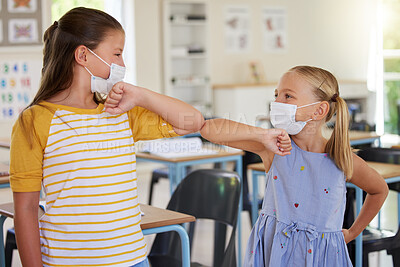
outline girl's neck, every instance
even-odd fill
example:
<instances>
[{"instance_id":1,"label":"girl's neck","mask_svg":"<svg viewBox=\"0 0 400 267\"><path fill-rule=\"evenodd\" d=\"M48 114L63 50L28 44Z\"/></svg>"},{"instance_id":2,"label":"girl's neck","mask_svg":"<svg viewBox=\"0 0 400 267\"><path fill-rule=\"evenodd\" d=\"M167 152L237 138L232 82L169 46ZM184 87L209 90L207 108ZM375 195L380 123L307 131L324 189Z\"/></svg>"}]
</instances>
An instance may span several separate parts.
<instances>
[{"instance_id":1,"label":"girl's neck","mask_svg":"<svg viewBox=\"0 0 400 267\"><path fill-rule=\"evenodd\" d=\"M93 94L83 95L77 95L75 92L74 94L72 89L67 89L46 101L54 104L61 105L78 108L83 109L94 109L99 105L94 101L93 97Z\"/></svg>"},{"instance_id":2,"label":"girl's neck","mask_svg":"<svg viewBox=\"0 0 400 267\"><path fill-rule=\"evenodd\" d=\"M70 87L66 89L46 101L51 103L84 109L93 109L99 105L94 101L93 94L90 89L90 79L89 79L80 73L79 74L75 72L73 81Z\"/></svg>"},{"instance_id":3,"label":"girl's neck","mask_svg":"<svg viewBox=\"0 0 400 267\"><path fill-rule=\"evenodd\" d=\"M291 136L292 140L296 143L297 146L303 150L316 153L324 153L327 141L323 136L322 133L320 126L315 128L311 129L304 128L299 134Z\"/></svg>"}]
</instances>

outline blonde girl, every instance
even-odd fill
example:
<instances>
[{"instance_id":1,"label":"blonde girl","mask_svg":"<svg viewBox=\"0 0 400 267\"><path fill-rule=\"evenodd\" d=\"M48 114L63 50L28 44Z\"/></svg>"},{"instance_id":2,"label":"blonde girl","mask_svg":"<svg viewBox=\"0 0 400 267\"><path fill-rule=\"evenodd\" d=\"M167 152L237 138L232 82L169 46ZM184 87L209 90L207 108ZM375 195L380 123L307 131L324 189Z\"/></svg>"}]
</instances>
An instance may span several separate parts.
<instances>
[{"instance_id":1,"label":"blonde girl","mask_svg":"<svg viewBox=\"0 0 400 267\"><path fill-rule=\"evenodd\" d=\"M245 257L244 266L274 267L301 266L352 266L348 253L346 244L360 234L379 211L388 193L388 188L383 178L351 151L348 132L349 118L347 106L344 100L340 97L337 80L331 73L323 69L309 66L298 66L291 69L282 76L275 92L276 100L271 105L271 122L277 129L262 129L222 119L207 121L200 133L208 140L257 153L262 158L267 174L267 182L263 204L259 217L252 230ZM349 229L342 229L346 197L346 180L367 191L367 196L358 217ZM327 141L322 134L322 127L336 115L335 126L331 137Z\"/></svg>"}]
</instances>

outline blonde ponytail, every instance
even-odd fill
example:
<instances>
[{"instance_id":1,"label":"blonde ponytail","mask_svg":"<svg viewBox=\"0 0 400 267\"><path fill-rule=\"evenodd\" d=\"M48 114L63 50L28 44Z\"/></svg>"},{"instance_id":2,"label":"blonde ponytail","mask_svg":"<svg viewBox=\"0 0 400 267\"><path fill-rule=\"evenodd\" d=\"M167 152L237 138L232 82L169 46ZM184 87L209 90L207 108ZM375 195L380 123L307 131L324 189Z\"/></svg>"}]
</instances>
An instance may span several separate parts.
<instances>
[{"instance_id":1,"label":"blonde ponytail","mask_svg":"<svg viewBox=\"0 0 400 267\"><path fill-rule=\"evenodd\" d=\"M332 134L326 145L326 151L334 161L338 168L344 171L347 180L351 178L353 173L353 159L352 152L350 144L349 135L349 115L347 105L345 101L341 97L337 97L335 102L331 103L336 106L336 119L335 126L333 130Z\"/></svg>"},{"instance_id":2,"label":"blonde ponytail","mask_svg":"<svg viewBox=\"0 0 400 267\"><path fill-rule=\"evenodd\" d=\"M295 66L287 72L295 72L312 85L315 89L314 94L319 101L327 101L329 104L329 111L325 119L326 122L330 121L332 117L336 114L336 122L331 136L326 145L325 150L334 161L337 167L343 171L347 180L351 179L353 172L353 159L349 136L349 116L347 104L339 95L338 83L335 77L329 72L320 68L309 66Z\"/></svg>"}]
</instances>

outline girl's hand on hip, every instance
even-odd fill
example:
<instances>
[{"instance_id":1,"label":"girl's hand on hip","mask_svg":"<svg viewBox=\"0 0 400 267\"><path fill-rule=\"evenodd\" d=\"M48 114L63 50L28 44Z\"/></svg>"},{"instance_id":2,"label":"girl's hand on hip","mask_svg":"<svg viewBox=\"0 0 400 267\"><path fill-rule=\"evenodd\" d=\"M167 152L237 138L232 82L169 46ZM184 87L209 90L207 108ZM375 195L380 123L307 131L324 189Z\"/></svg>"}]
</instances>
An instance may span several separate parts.
<instances>
[{"instance_id":1,"label":"girl's hand on hip","mask_svg":"<svg viewBox=\"0 0 400 267\"><path fill-rule=\"evenodd\" d=\"M131 85L124 82L119 82L114 85L112 89L108 95L104 105L106 109L105 111L111 114L115 115L123 113L128 111L137 105L135 103L133 100L135 98L133 97L136 86Z\"/></svg>"},{"instance_id":2,"label":"girl's hand on hip","mask_svg":"<svg viewBox=\"0 0 400 267\"><path fill-rule=\"evenodd\" d=\"M351 232L347 229L342 229L342 234L343 232L345 242L346 244L353 240L355 237L352 236Z\"/></svg>"},{"instance_id":3,"label":"girl's hand on hip","mask_svg":"<svg viewBox=\"0 0 400 267\"><path fill-rule=\"evenodd\" d=\"M262 138L262 142L267 149L278 155L285 156L285 155L289 155L292 148L291 144L291 140L289 136L285 130L281 129L268 129L265 133Z\"/></svg>"}]
</instances>

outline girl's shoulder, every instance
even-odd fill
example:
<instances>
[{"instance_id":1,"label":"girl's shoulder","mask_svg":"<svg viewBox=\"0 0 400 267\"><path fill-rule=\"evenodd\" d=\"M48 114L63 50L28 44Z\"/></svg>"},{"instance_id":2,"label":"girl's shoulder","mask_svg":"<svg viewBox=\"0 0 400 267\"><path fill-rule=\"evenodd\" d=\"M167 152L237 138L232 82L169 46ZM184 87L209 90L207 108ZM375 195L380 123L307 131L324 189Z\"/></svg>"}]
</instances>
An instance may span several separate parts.
<instances>
[{"instance_id":1,"label":"girl's shoulder","mask_svg":"<svg viewBox=\"0 0 400 267\"><path fill-rule=\"evenodd\" d=\"M18 119L15 123L13 128L15 132L16 131L21 130L25 132L30 132L33 128L37 132L41 132L45 129L49 129L55 110L51 106L47 106L41 103L31 106L23 111L21 113Z\"/></svg>"},{"instance_id":2,"label":"girl's shoulder","mask_svg":"<svg viewBox=\"0 0 400 267\"><path fill-rule=\"evenodd\" d=\"M31 117L31 119L39 119L44 117L53 116L56 110L50 103L42 102L39 103L34 105L33 105L22 111L21 116L22 117Z\"/></svg>"}]
</instances>

